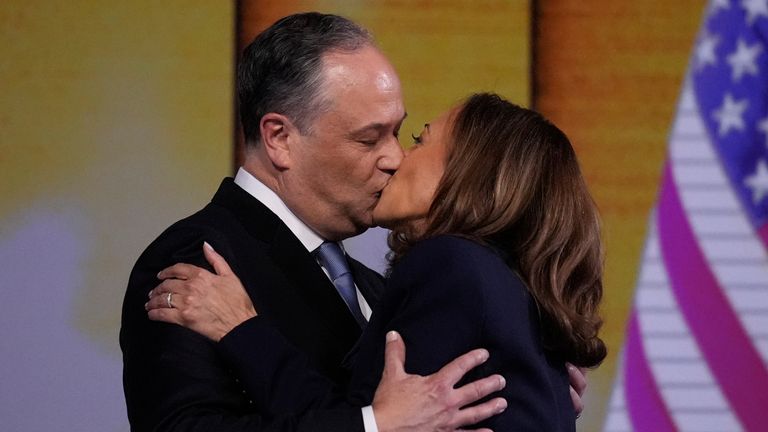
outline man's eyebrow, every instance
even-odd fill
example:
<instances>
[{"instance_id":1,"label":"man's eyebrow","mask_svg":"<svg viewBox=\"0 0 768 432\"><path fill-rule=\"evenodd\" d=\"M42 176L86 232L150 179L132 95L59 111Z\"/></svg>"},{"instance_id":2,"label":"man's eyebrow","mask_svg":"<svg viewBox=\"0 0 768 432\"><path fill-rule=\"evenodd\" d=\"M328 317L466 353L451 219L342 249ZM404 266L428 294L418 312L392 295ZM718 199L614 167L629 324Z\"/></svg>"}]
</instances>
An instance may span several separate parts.
<instances>
[{"instance_id":1,"label":"man's eyebrow","mask_svg":"<svg viewBox=\"0 0 768 432\"><path fill-rule=\"evenodd\" d=\"M388 125L381 123L375 122L350 132L348 136L357 136L365 133L369 131L373 131L380 132L388 127ZM400 122L401 123L404 121L408 114L405 112Z\"/></svg>"},{"instance_id":2,"label":"man's eyebrow","mask_svg":"<svg viewBox=\"0 0 768 432\"><path fill-rule=\"evenodd\" d=\"M381 123L372 123L356 130L350 132L348 136L356 136L361 135L369 131L379 132L387 127Z\"/></svg>"}]
</instances>

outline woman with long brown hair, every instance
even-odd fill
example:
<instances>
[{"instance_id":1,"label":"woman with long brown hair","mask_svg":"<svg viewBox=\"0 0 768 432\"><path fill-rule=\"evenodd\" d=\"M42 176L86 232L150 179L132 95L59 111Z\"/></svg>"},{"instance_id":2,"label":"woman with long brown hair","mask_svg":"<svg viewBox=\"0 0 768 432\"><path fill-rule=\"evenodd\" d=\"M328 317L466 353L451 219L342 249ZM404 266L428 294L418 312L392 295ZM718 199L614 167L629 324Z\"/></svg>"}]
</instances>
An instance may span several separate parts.
<instances>
[{"instance_id":1,"label":"woman with long brown hair","mask_svg":"<svg viewBox=\"0 0 768 432\"><path fill-rule=\"evenodd\" d=\"M532 430L565 431L575 429L575 416L570 397L565 361L581 367L596 367L606 355L606 347L597 335L601 322L597 312L602 293L602 254L597 211L587 189L570 142L560 130L536 112L514 105L493 94L481 93L472 96L425 127L383 193L373 215L376 223L392 229L389 242L392 252L387 288L350 359L351 378L346 400L361 407L371 403L382 372L385 333L396 329L410 346L406 366L410 372L424 375L435 372L446 362L473 348L486 347L491 359L465 376L467 380L498 372L508 382L501 394L509 403L505 412L481 424L496 430ZM245 290L232 304L247 303ZM150 308L163 307L158 300Z\"/></svg>"},{"instance_id":2,"label":"woman with long brown hair","mask_svg":"<svg viewBox=\"0 0 768 432\"><path fill-rule=\"evenodd\" d=\"M471 97L461 106L438 119L439 125L427 124L424 135L415 138L416 146L409 158L413 159L420 146L434 147L444 154L444 172L435 188L425 215L386 213L399 205L414 206L413 197L396 196L400 176L412 166L424 173L422 167L430 163L405 162L383 193L374 215L378 223L393 228L389 241L395 263L418 242L443 235L458 236L492 248L504 255L507 262L523 282L539 308L546 348L557 352L568 361L579 366L596 366L605 356L605 346L597 336L601 321L597 313L602 293L602 252L598 215L579 168L575 153L567 137L556 127L536 112L516 106L493 94L478 94ZM428 195L430 190L425 181L415 181L410 184ZM435 138L435 133L447 134ZM437 126L443 130L433 133Z\"/></svg>"}]
</instances>

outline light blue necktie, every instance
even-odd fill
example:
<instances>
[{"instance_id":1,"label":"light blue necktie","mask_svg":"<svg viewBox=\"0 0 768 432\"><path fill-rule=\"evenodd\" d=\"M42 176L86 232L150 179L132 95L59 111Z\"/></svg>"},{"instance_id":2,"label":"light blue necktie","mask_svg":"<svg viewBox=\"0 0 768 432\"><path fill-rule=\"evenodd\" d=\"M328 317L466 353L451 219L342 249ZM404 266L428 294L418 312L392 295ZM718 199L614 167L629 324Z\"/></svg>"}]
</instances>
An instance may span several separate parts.
<instances>
[{"instance_id":1,"label":"light blue necktie","mask_svg":"<svg viewBox=\"0 0 768 432\"><path fill-rule=\"evenodd\" d=\"M353 316L361 327L364 327L367 321L363 316L361 311L353 278L345 256L338 244L334 242L324 242L321 246L316 249L314 253L321 264L327 271L337 290L343 299Z\"/></svg>"}]
</instances>

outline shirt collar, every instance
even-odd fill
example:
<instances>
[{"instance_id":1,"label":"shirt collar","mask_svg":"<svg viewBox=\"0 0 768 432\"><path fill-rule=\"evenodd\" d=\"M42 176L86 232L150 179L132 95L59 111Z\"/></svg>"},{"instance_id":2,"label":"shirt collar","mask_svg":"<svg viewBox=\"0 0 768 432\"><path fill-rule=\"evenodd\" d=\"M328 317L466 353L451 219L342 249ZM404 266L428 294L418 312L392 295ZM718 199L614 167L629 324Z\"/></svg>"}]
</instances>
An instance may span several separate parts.
<instances>
[{"instance_id":1,"label":"shirt collar","mask_svg":"<svg viewBox=\"0 0 768 432\"><path fill-rule=\"evenodd\" d=\"M273 191L263 183L243 168L240 167L235 177L234 182L243 189L263 204L279 218L299 240L308 251L312 252L320 246L325 240L303 222L289 209L281 198Z\"/></svg>"}]
</instances>

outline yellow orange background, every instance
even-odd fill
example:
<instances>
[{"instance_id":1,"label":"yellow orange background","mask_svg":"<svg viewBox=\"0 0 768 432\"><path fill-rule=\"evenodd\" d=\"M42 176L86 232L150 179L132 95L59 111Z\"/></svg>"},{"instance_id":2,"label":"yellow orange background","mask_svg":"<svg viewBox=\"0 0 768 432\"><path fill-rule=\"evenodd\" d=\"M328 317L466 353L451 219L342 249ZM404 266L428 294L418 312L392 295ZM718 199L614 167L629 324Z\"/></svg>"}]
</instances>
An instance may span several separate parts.
<instances>
[{"instance_id":1,"label":"yellow orange background","mask_svg":"<svg viewBox=\"0 0 768 432\"><path fill-rule=\"evenodd\" d=\"M201 206L233 167L233 69L238 31L245 40L282 15L305 9L345 14L370 29L401 75L409 116L403 131L405 136L472 91L494 90L521 104L534 106L555 121L572 139L604 219L606 251L605 338L612 353L604 365L592 374L585 415L579 422L580 431L597 430L601 426L623 334L649 211L653 205L669 127L704 1L599 2L595 0L505 1L500 0L274 1L147 1L118 2L6 0L0 4L0 301L0 348L4 365L0 378L0 414L9 430L127 430L120 381L120 361L117 334L123 292L130 267L145 245L170 223Z\"/></svg>"}]
</instances>

